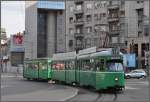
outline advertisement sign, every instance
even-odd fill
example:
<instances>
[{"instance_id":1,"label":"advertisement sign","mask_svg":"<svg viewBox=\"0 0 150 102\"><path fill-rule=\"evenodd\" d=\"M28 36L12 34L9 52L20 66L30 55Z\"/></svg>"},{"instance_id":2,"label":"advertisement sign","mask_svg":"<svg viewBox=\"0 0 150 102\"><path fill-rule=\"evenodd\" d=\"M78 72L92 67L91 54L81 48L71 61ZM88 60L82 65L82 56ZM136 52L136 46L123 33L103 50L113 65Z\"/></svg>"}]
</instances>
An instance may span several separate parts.
<instances>
[{"instance_id":1,"label":"advertisement sign","mask_svg":"<svg viewBox=\"0 0 150 102\"><path fill-rule=\"evenodd\" d=\"M46 9L51 9L60 10L64 10L65 8L65 2L61 1L38 1L37 6L37 8Z\"/></svg>"},{"instance_id":2,"label":"advertisement sign","mask_svg":"<svg viewBox=\"0 0 150 102\"><path fill-rule=\"evenodd\" d=\"M136 67L136 55L134 54L124 54L123 57L123 61L125 62L123 62L125 67Z\"/></svg>"},{"instance_id":3,"label":"advertisement sign","mask_svg":"<svg viewBox=\"0 0 150 102\"><path fill-rule=\"evenodd\" d=\"M13 45L22 45L23 43L23 36L21 35L13 35Z\"/></svg>"}]
</instances>

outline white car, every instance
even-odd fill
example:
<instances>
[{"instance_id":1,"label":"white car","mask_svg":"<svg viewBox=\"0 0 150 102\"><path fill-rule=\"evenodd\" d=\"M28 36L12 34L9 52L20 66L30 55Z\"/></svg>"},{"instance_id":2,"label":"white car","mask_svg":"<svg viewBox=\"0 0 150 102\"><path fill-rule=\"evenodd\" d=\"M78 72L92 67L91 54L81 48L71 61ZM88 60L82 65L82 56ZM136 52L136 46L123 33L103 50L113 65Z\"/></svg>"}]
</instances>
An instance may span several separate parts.
<instances>
[{"instance_id":1,"label":"white car","mask_svg":"<svg viewBox=\"0 0 150 102\"><path fill-rule=\"evenodd\" d=\"M136 69L138 70L134 70L128 73L125 73L125 77L128 78L145 78L147 76L145 71L141 69Z\"/></svg>"}]
</instances>

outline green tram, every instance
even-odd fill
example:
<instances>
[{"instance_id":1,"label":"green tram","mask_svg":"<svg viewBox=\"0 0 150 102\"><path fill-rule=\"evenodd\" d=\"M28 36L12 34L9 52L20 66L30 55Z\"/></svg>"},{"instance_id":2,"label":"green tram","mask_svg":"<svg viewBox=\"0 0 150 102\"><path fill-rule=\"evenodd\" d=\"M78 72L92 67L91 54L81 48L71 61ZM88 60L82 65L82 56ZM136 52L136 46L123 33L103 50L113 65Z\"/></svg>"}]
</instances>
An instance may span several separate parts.
<instances>
[{"instance_id":1,"label":"green tram","mask_svg":"<svg viewBox=\"0 0 150 102\"><path fill-rule=\"evenodd\" d=\"M29 79L34 79L38 80L40 79L47 80L51 79L51 73L52 75L51 66L52 60L49 58L37 58L39 59L26 60L24 61L23 76L23 77L28 79L31 80Z\"/></svg>"},{"instance_id":2,"label":"green tram","mask_svg":"<svg viewBox=\"0 0 150 102\"><path fill-rule=\"evenodd\" d=\"M90 86L96 89L97 90L113 88L117 89L121 89L125 87L124 73L123 62L123 58L121 53L116 55L111 52L113 52L112 49L102 50L97 52L96 50L92 49L91 50L87 49L88 50L82 50L77 54L74 52L64 53L54 54L52 60L47 61L47 69L47 73L46 71L44 75L43 73L41 77L40 77L39 72L42 69L38 69L37 74L32 74L30 70L29 73L26 69L30 68L29 66L25 67L24 72L24 77L26 78L44 78L62 82L70 84L75 83L78 85L83 86ZM45 75L47 77L42 77ZM29 74L29 75L27 74L28 72Z\"/></svg>"}]
</instances>

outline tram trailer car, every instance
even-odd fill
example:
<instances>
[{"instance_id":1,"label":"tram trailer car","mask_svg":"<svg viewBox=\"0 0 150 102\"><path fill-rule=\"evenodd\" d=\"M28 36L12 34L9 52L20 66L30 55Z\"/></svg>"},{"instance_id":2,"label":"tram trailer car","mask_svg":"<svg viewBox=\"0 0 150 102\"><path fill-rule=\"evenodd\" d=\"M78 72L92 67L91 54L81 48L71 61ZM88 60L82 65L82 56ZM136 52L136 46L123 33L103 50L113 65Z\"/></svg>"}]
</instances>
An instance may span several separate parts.
<instances>
[{"instance_id":1,"label":"tram trailer car","mask_svg":"<svg viewBox=\"0 0 150 102\"><path fill-rule=\"evenodd\" d=\"M49 80L51 79L52 69L51 71L51 66L52 60L49 58L37 58L39 59L26 60L24 61L23 76L23 77L28 79L29 80L33 79L34 80Z\"/></svg>"}]
</instances>

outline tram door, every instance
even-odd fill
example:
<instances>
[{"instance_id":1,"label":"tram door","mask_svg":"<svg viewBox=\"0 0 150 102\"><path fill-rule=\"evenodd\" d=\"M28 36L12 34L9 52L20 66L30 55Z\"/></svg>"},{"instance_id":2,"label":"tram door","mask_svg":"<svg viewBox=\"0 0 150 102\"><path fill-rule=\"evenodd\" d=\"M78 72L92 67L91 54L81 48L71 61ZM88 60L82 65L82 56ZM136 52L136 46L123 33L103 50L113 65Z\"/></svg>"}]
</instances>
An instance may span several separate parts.
<instances>
[{"instance_id":1,"label":"tram door","mask_svg":"<svg viewBox=\"0 0 150 102\"><path fill-rule=\"evenodd\" d=\"M81 65L81 61L79 59L76 63L76 82L79 83L80 83L80 73Z\"/></svg>"},{"instance_id":2,"label":"tram door","mask_svg":"<svg viewBox=\"0 0 150 102\"><path fill-rule=\"evenodd\" d=\"M46 65L48 65L47 61L39 61L39 78L42 79L47 79L48 75L48 66Z\"/></svg>"}]
</instances>

